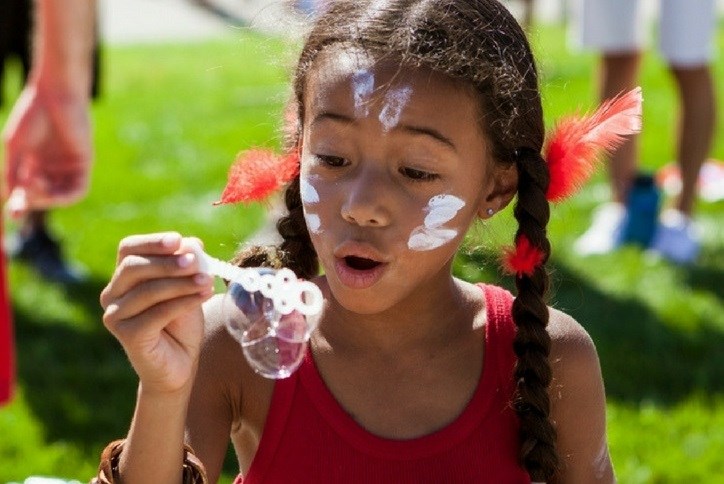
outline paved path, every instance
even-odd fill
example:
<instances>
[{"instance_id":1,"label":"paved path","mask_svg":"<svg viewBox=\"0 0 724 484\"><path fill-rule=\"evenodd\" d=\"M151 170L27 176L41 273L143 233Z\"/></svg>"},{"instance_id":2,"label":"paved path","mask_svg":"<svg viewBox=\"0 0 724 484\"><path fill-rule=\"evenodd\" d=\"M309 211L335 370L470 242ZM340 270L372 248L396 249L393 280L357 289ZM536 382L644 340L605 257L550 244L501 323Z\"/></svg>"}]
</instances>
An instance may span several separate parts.
<instances>
[{"instance_id":1,"label":"paved path","mask_svg":"<svg viewBox=\"0 0 724 484\"><path fill-rule=\"evenodd\" d=\"M189 0L99 0L100 31L102 39L107 43L116 44L202 40L231 34L237 29L246 27L275 32L283 32L294 31L294 25L299 28L300 19L293 16L283 0L212 0L214 4L234 18L226 18L222 15L215 14Z\"/></svg>"}]
</instances>

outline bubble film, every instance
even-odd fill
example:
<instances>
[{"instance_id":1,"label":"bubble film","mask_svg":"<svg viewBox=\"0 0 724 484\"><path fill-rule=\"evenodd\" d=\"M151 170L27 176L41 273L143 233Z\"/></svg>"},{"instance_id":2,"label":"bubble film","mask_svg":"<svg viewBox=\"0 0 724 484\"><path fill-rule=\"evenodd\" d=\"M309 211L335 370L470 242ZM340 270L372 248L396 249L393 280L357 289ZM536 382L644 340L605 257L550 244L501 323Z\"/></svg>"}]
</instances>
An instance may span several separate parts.
<instances>
[{"instance_id":1,"label":"bubble film","mask_svg":"<svg viewBox=\"0 0 724 484\"><path fill-rule=\"evenodd\" d=\"M309 338L314 327L308 322L308 318L296 309L287 314L282 314L275 306L273 297L267 297L261 291L247 292L240 283L232 282L228 287L223 303L223 315L226 326L231 335L241 344L245 357L253 369L264 377L275 379L285 378L292 374L301 363L306 352Z\"/></svg>"}]
</instances>

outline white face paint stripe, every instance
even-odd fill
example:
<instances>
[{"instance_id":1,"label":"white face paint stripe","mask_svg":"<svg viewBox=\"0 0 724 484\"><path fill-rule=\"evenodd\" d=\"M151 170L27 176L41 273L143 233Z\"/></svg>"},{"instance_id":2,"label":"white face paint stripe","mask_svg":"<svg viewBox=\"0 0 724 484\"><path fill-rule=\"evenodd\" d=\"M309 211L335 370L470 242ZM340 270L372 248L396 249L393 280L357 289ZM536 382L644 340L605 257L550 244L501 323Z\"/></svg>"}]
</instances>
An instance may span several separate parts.
<instances>
[{"instance_id":1,"label":"white face paint stripe","mask_svg":"<svg viewBox=\"0 0 724 484\"><path fill-rule=\"evenodd\" d=\"M435 228L431 228L420 226L413 231L408 241L408 248L412 250L421 251L433 250L443 245L453 239L457 236L457 231L452 229Z\"/></svg>"},{"instance_id":2,"label":"white face paint stripe","mask_svg":"<svg viewBox=\"0 0 724 484\"><path fill-rule=\"evenodd\" d=\"M430 199L425 210L428 212L424 222L426 227L438 227L451 220L454 218L458 211L464 207L465 203L460 199L451 195L439 195Z\"/></svg>"},{"instance_id":3,"label":"white face paint stripe","mask_svg":"<svg viewBox=\"0 0 724 484\"><path fill-rule=\"evenodd\" d=\"M300 178L300 192L301 200L306 203L311 204L318 203L320 199L318 193L311 183L305 178Z\"/></svg>"},{"instance_id":4,"label":"white face paint stripe","mask_svg":"<svg viewBox=\"0 0 724 484\"><path fill-rule=\"evenodd\" d=\"M307 178L301 177L300 180L300 196L303 203L303 210L306 223L309 230L314 233L318 233L322 232L321 227L321 218L316 214L308 211L309 205L317 204L320 200L319 194Z\"/></svg>"},{"instance_id":5,"label":"white face paint stripe","mask_svg":"<svg viewBox=\"0 0 724 484\"><path fill-rule=\"evenodd\" d=\"M426 250L433 250L454 239L458 234L457 230L443 227L443 225L453 219L456 215L465 205L464 201L459 198L452 195L439 195L431 198L424 210L427 214L424 221L424 225L418 226L412 232L408 241L408 249L420 251Z\"/></svg>"},{"instance_id":6,"label":"white face paint stripe","mask_svg":"<svg viewBox=\"0 0 724 484\"><path fill-rule=\"evenodd\" d=\"M379 115L379 119L383 126L385 131L388 131L393 128L398 124L403 109L409 101L413 91L411 87L407 86L404 86L399 88L391 89L385 94L384 99L385 103Z\"/></svg>"},{"instance_id":7,"label":"white face paint stripe","mask_svg":"<svg viewBox=\"0 0 724 484\"><path fill-rule=\"evenodd\" d=\"M369 105L370 97L374 89L374 83L375 81L373 73L365 70L362 70L355 73L352 78L353 93L355 110L355 116L358 118L369 116Z\"/></svg>"},{"instance_id":8,"label":"white face paint stripe","mask_svg":"<svg viewBox=\"0 0 724 484\"><path fill-rule=\"evenodd\" d=\"M312 213L308 213L305 211L304 215L307 226L309 230L313 233L317 234L322 232L321 227L321 220L319 215Z\"/></svg>"}]
</instances>

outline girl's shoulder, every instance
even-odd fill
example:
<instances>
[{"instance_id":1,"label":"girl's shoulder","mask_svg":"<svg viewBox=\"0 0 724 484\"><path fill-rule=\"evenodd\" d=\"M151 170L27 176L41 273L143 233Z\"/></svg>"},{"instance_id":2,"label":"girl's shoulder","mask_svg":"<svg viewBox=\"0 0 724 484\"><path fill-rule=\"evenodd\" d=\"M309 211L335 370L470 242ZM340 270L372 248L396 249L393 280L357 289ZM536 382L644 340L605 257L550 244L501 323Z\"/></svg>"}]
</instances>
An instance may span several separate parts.
<instances>
[{"instance_id":1,"label":"girl's shoulder","mask_svg":"<svg viewBox=\"0 0 724 484\"><path fill-rule=\"evenodd\" d=\"M581 324L568 314L555 308L549 306L549 321L546 328L551 340L551 362L562 362L581 359L599 364L595 346L590 336ZM485 301L478 306L478 313L485 316L483 320L488 321L493 318L499 331L505 331L511 339L515 333L515 328L511 313L514 295L505 288L493 285L481 284L462 284L468 296L469 301ZM481 289L483 297L480 297Z\"/></svg>"},{"instance_id":2,"label":"girl's shoulder","mask_svg":"<svg viewBox=\"0 0 724 484\"><path fill-rule=\"evenodd\" d=\"M242 369L238 363L239 358L243 360L243 353L240 346L226 329L223 312L222 311L223 295L217 294L204 304L205 329L200 358L200 370L212 370L212 374L218 373L217 377L236 381Z\"/></svg>"},{"instance_id":3,"label":"girl's shoulder","mask_svg":"<svg viewBox=\"0 0 724 484\"><path fill-rule=\"evenodd\" d=\"M549 388L551 411L550 417L556 424L558 454L563 460L559 477L562 482L615 482L606 442L606 405L604 385L598 356L593 340L583 326L569 315L551 308L548 329L551 339L550 361L552 373L552 381Z\"/></svg>"},{"instance_id":4,"label":"girl's shoulder","mask_svg":"<svg viewBox=\"0 0 724 484\"><path fill-rule=\"evenodd\" d=\"M552 372L552 381L549 390L553 420L558 422L559 428L571 427L567 423L578 420L576 416L588 418L595 414L603 415L605 403L601 368L594 342L582 325L569 315L561 311L551 308L548 329L551 340L551 345L549 359Z\"/></svg>"},{"instance_id":5,"label":"girl's shoulder","mask_svg":"<svg viewBox=\"0 0 724 484\"><path fill-rule=\"evenodd\" d=\"M256 374L247 362L240 344L227 330L222 309L223 295L217 295L204 304L205 334L200 357L197 381L203 378L207 382L201 384L215 386L209 390L216 392L221 392L227 400L232 409L234 422L238 423L250 415L260 411L265 412L265 408L258 409L249 407L255 402L264 401L259 396L272 393L273 381L263 378ZM250 395L255 395L255 399L243 398L243 394Z\"/></svg>"},{"instance_id":6,"label":"girl's shoulder","mask_svg":"<svg viewBox=\"0 0 724 484\"><path fill-rule=\"evenodd\" d=\"M588 333L582 325L571 316L564 312L551 307L549 310L549 321L547 329L551 339L551 361L555 363L557 361L564 362L568 361L589 360L598 364L598 359L593 341Z\"/></svg>"}]
</instances>

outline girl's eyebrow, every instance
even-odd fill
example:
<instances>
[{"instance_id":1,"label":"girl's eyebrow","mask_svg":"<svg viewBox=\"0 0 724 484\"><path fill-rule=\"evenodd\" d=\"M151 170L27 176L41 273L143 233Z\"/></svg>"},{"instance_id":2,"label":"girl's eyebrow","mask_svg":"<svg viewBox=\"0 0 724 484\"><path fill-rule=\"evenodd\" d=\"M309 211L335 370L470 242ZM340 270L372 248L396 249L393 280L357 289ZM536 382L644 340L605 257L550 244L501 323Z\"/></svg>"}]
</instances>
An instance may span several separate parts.
<instances>
[{"instance_id":1,"label":"girl's eyebrow","mask_svg":"<svg viewBox=\"0 0 724 484\"><path fill-rule=\"evenodd\" d=\"M309 126L313 126L322 121L329 120L334 121L341 122L345 124L352 124L355 120L351 117L343 114L327 111L322 111L314 116Z\"/></svg>"},{"instance_id":2,"label":"girl's eyebrow","mask_svg":"<svg viewBox=\"0 0 724 484\"><path fill-rule=\"evenodd\" d=\"M394 127L391 131L401 131L416 135L422 135L427 136L453 150L457 152L456 145L447 137L438 131L430 127L401 124ZM355 118L343 114L327 111L323 111L316 115L311 122L311 127L320 122L327 120L339 122L346 124L354 124Z\"/></svg>"},{"instance_id":3,"label":"girl's eyebrow","mask_svg":"<svg viewBox=\"0 0 724 484\"><path fill-rule=\"evenodd\" d=\"M429 127L401 124L392 129L394 131L399 130L410 133L410 134L423 135L427 136L445 145L457 153L457 149L454 143L447 137L435 129Z\"/></svg>"}]
</instances>

